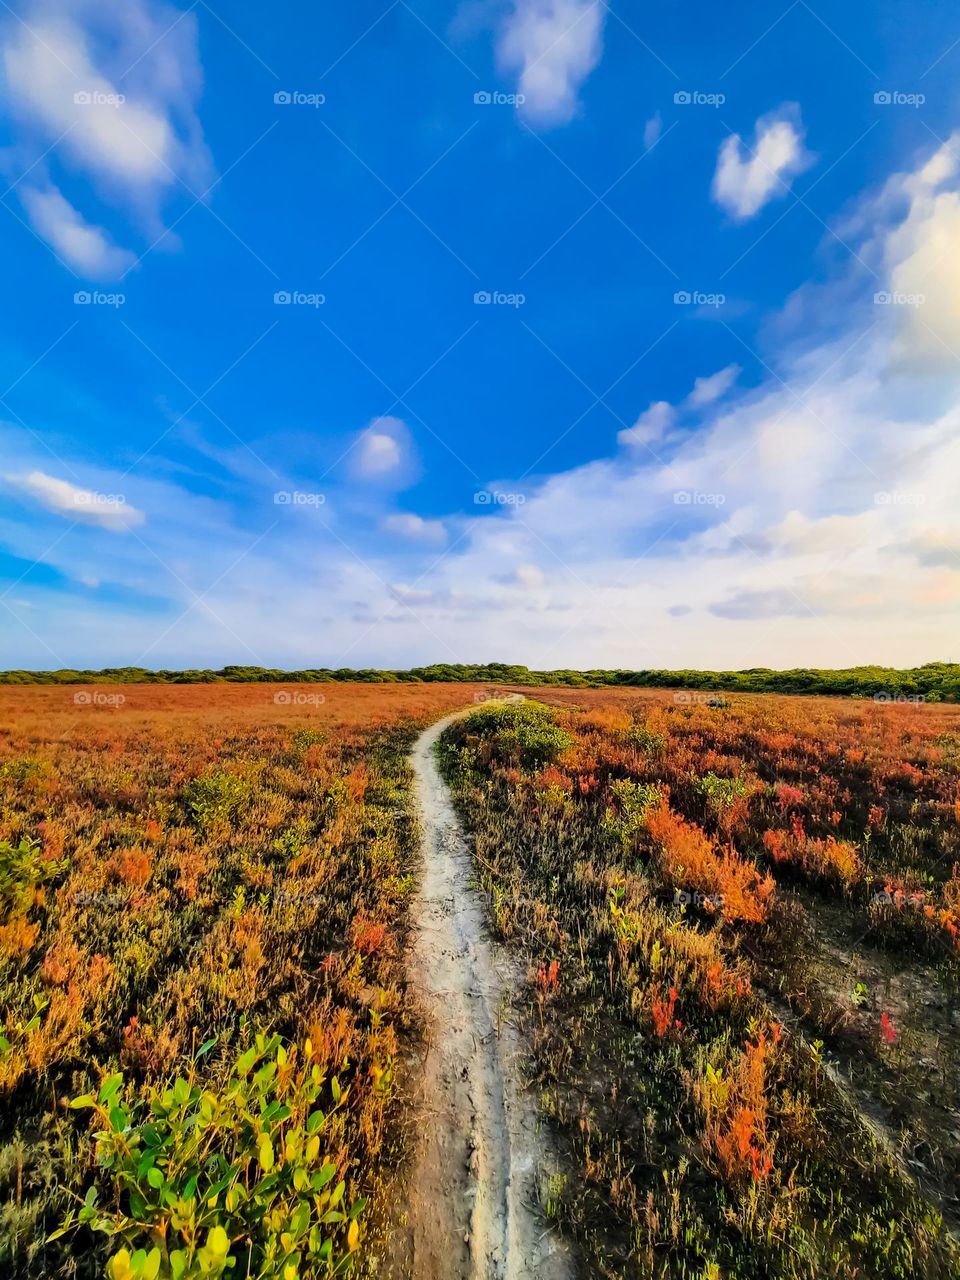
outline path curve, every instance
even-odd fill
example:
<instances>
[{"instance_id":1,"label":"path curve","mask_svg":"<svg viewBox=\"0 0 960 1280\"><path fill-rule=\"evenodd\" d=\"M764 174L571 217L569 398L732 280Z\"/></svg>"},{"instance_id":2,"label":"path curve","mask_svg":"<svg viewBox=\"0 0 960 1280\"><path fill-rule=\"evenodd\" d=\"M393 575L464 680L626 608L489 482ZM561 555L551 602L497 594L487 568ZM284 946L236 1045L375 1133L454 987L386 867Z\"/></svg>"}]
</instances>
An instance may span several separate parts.
<instances>
[{"instance_id":1,"label":"path curve","mask_svg":"<svg viewBox=\"0 0 960 1280\"><path fill-rule=\"evenodd\" d=\"M424 1009L427 1033L422 1072L422 1096L410 1190L405 1249L407 1274L421 1280L570 1280L568 1254L542 1216L540 1190L550 1165L548 1148L533 1102L518 1082L525 1049L511 1018L511 998L520 979L513 962L488 936L482 902L475 888L472 858L449 794L434 759L434 747L443 730L464 711L433 724L417 741L411 756L422 834L421 882L413 904L410 979Z\"/></svg>"}]
</instances>

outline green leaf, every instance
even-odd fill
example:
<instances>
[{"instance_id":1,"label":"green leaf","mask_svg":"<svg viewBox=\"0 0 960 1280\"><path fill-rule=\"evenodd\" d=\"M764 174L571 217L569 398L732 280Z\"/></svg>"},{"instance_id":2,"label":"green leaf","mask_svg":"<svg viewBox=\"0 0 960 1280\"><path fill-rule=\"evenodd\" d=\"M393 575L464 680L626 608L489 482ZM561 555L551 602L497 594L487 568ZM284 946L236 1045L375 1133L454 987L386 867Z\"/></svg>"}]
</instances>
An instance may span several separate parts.
<instances>
[{"instance_id":1,"label":"green leaf","mask_svg":"<svg viewBox=\"0 0 960 1280\"><path fill-rule=\"evenodd\" d=\"M160 1169L156 1167L152 1167L147 1172L147 1180L149 1184L153 1189L158 1190L164 1185L164 1176Z\"/></svg>"},{"instance_id":2,"label":"green leaf","mask_svg":"<svg viewBox=\"0 0 960 1280\"><path fill-rule=\"evenodd\" d=\"M99 1102L105 1103L113 1099L123 1084L123 1073L115 1073L106 1078L101 1085L99 1096Z\"/></svg>"},{"instance_id":3,"label":"green leaf","mask_svg":"<svg viewBox=\"0 0 960 1280\"><path fill-rule=\"evenodd\" d=\"M321 1110L315 1110L310 1115L307 1121L306 1130L309 1135L316 1134L325 1122L325 1113Z\"/></svg>"},{"instance_id":4,"label":"green leaf","mask_svg":"<svg viewBox=\"0 0 960 1280\"><path fill-rule=\"evenodd\" d=\"M268 1135L264 1135L260 1142L258 1153L258 1160L261 1167L265 1173L269 1173L274 1165L274 1152L272 1143Z\"/></svg>"},{"instance_id":5,"label":"green leaf","mask_svg":"<svg viewBox=\"0 0 960 1280\"><path fill-rule=\"evenodd\" d=\"M204 1042L204 1043L197 1052L196 1056L197 1060L205 1055L215 1046L218 1041L219 1037L215 1035Z\"/></svg>"},{"instance_id":6,"label":"green leaf","mask_svg":"<svg viewBox=\"0 0 960 1280\"><path fill-rule=\"evenodd\" d=\"M235 1068L236 1073L241 1076L246 1076L256 1062L259 1055L256 1047L251 1047L237 1060Z\"/></svg>"},{"instance_id":7,"label":"green leaf","mask_svg":"<svg viewBox=\"0 0 960 1280\"><path fill-rule=\"evenodd\" d=\"M296 1208L291 1216L290 1223L290 1230L293 1235L298 1238L306 1233L309 1227L311 1214L309 1205L306 1201L301 1201Z\"/></svg>"},{"instance_id":8,"label":"green leaf","mask_svg":"<svg viewBox=\"0 0 960 1280\"><path fill-rule=\"evenodd\" d=\"M70 1101L69 1106L73 1109L78 1109L91 1107L96 1105L97 1099L93 1094L84 1094Z\"/></svg>"},{"instance_id":9,"label":"green leaf","mask_svg":"<svg viewBox=\"0 0 960 1280\"><path fill-rule=\"evenodd\" d=\"M218 1225L212 1228L208 1234L206 1242L206 1247L215 1258L220 1259L226 1258L230 1245L229 1238L224 1228Z\"/></svg>"},{"instance_id":10,"label":"green leaf","mask_svg":"<svg viewBox=\"0 0 960 1280\"><path fill-rule=\"evenodd\" d=\"M145 1265L142 1271L143 1280L155 1280L159 1274L160 1267L162 1259L161 1251L158 1247L154 1247L147 1256Z\"/></svg>"},{"instance_id":11,"label":"green leaf","mask_svg":"<svg viewBox=\"0 0 960 1280\"><path fill-rule=\"evenodd\" d=\"M169 1261L172 1280L183 1280L186 1274L187 1259L185 1252L181 1250L172 1250L169 1255Z\"/></svg>"}]
</instances>

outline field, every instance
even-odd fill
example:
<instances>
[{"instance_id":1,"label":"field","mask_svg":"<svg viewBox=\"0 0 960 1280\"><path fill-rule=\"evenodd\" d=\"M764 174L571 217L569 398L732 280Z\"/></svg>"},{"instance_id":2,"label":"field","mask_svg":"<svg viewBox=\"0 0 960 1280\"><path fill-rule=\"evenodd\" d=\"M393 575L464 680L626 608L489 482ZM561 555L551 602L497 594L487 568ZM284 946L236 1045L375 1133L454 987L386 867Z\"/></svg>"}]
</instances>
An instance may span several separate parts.
<instances>
[{"instance_id":1,"label":"field","mask_svg":"<svg viewBox=\"0 0 960 1280\"><path fill-rule=\"evenodd\" d=\"M960 1277L960 708L841 699L525 687L526 702L472 707L478 686L463 684L250 684L38 686L0 689L0 1275L27 1278L378 1275L384 1235L403 1213L414 1128L412 1050L425 1030L406 978L407 941L418 866L407 754L421 729L456 709L473 708L443 733L438 757L474 846L476 879L492 931L521 963L518 1012L530 1049L523 1067L559 1161L543 1200L582 1277L791 1278Z\"/></svg>"},{"instance_id":2,"label":"field","mask_svg":"<svg viewBox=\"0 0 960 1280\"><path fill-rule=\"evenodd\" d=\"M418 728L471 697L463 687L338 687L279 693L273 687L103 687L85 692L50 687L0 692L0 1096L0 1272L6 1277L100 1277L109 1256L151 1247L166 1221L166 1243L213 1241L207 1274L218 1274L216 1253L226 1209L171 1212L162 1199L170 1191L182 1202L198 1159L220 1151L251 1180L249 1164L258 1169L263 1131L277 1147L299 1116L260 1127L252 1152L234 1149L243 1124L226 1107L233 1065L264 1035L284 1037L255 1065L286 1056L272 1080L248 1071L249 1093L230 1104L252 1113L260 1101L288 1103L314 1068L322 1081L315 1104L326 1114L313 1151L290 1154L322 1185L323 1213L335 1216L308 1240L320 1214L299 1220L292 1199L261 1183L263 1203L236 1212L277 1217L258 1234L266 1242L292 1230L303 1257L330 1241L334 1263L373 1230L399 1139L391 1067L409 1016L402 984L402 931L414 866L405 757ZM178 1185L137 1168L141 1204L129 1203L130 1162L115 1153L110 1170L95 1167L94 1130L121 1131L145 1116L147 1093L180 1078L219 1097L221 1105L198 1156L183 1131L197 1104L184 1096L164 1121L178 1153ZM103 1113L67 1104L105 1089ZM70 1211L84 1220L53 1242L46 1241ZM351 1219L335 1220L365 1198L374 1201ZM111 1237L96 1226L121 1227Z\"/></svg>"},{"instance_id":3,"label":"field","mask_svg":"<svg viewBox=\"0 0 960 1280\"><path fill-rule=\"evenodd\" d=\"M960 867L960 717L953 709L813 699L550 691L546 706L490 706L446 730L444 766L474 837L478 869L498 931L522 953L529 969L527 1016L533 1039L532 1080L566 1154L566 1170L552 1189L552 1212L580 1247L583 1275L700 1277L957 1276L960 1160Z\"/></svg>"}]
</instances>

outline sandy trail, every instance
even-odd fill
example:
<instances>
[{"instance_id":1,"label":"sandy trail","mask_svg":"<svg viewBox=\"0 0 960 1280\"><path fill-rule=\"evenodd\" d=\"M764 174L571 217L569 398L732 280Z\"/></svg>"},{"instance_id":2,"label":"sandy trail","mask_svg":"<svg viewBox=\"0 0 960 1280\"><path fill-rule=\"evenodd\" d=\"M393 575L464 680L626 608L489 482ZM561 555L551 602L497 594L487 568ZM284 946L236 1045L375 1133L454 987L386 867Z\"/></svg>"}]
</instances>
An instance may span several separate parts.
<instances>
[{"instance_id":1,"label":"sandy trail","mask_svg":"<svg viewBox=\"0 0 960 1280\"><path fill-rule=\"evenodd\" d=\"M416 1150L410 1185L409 1218L396 1262L400 1274L426 1280L566 1280L571 1272L566 1252L540 1214L540 1191L549 1156L533 1102L518 1083L524 1048L510 1020L511 995L519 978L509 958L488 938L482 904L473 886L472 858L433 755L434 745L453 715L428 729L418 740L411 757L422 829L423 862L420 886L413 907L414 934L409 974L426 1013L427 1041L422 1067L423 1095L419 1111Z\"/></svg>"}]
</instances>

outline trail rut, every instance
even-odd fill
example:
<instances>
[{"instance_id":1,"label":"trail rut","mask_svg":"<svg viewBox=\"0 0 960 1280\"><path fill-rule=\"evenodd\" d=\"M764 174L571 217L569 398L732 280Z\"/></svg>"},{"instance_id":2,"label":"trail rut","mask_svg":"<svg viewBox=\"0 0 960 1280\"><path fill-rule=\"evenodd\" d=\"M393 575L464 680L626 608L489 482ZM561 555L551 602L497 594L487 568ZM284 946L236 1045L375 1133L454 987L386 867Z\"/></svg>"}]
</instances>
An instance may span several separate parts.
<instances>
[{"instance_id":1,"label":"trail rut","mask_svg":"<svg viewBox=\"0 0 960 1280\"><path fill-rule=\"evenodd\" d=\"M418 739L411 757L422 830L423 866L412 915L414 932L409 973L427 1017L427 1039L422 1066L422 1088L408 1216L395 1265L396 1273L426 1280L569 1280L569 1256L540 1213L540 1193L550 1154L532 1101L519 1083L524 1044L511 1019L511 998L519 978L511 959L487 935L482 904L473 886L472 859L432 750L452 715L429 729Z\"/></svg>"}]
</instances>

